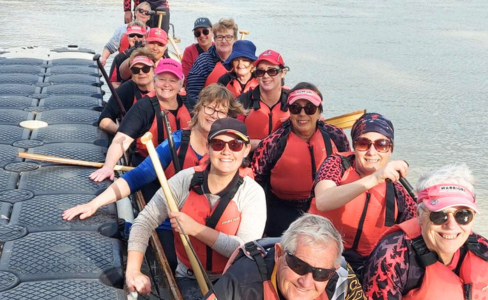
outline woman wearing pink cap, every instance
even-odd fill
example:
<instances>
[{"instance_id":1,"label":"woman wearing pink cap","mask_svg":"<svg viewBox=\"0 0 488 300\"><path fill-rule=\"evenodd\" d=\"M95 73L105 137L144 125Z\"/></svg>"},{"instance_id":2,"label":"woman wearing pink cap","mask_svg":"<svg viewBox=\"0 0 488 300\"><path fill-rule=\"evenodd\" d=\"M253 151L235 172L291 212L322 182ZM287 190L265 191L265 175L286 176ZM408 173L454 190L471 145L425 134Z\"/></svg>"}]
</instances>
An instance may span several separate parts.
<instances>
[{"instance_id":1,"label":"woman wearing pink cap","mask_svg":"<svg viewBox=\"0 0 488 300\"><path fill-rule=\"evenodd\" d=\"M416 218L397 225L387 232L368 259L365 270L363 287L369 299L485 299L488 295L488 240L472 231L474 216L479 213L474 196L474 178L468 167L463 165L450 165L423 175L417 185L418 204Z\"/></svg>"},{"instance_id":2,"label":"woman wearing pink cap","mask_svg":"<svg viewBox=\"0 0 488 300\"><path fill-rule=\"evenodd\" d=\"M268 216L265 233L268 237L279 237L295 219L308 210L312 199L310 195L316 172L325 158L330 155L340 152L349 151L350 147L346 136L340 128L325 123L320 120L322 109L322 95L315 85L303 82L295 86L288 95L288 108L290 112L290 118L280 128L264 139L258 146L254 154L252 161L253 170L255 174L255 180L264 187L267 195L267 206Z\"/></svg>"}]
</instances>

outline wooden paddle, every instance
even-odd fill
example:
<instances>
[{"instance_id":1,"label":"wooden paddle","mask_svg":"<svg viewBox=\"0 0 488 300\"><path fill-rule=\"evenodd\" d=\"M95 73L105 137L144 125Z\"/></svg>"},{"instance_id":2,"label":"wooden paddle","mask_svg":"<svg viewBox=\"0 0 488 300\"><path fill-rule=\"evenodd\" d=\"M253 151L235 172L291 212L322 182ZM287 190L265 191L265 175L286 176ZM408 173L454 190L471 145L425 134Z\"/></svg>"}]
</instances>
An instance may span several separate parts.
<instances>
[{"instance_id":1,"label":"wooden paddle","mask_svg":"<svg viewBox=\"0 0 488 300\"><path fill-rule=\"evenodd\" d=\"M152 135L149 131L141 137L141 141L146 147L149 155L151 159L164 194L167 201L167 205L171 213L172 212L178 212L179 210L175 200L174 199L172 193L165 175L163 170L157 153L152 142ZM190 261L191 266L203 296L207 293L209 289L205 280L204 273L203 275L204 270L201 268L201 264L196 256L187 236L182 232L180 232L180 237L187 255Z\"/></svg>"},{"instance_id":2,"label":"wooden paddle","mask_svg":"<svg viewBox=\"0 0 488 300\"><path fill-rule=\"evenodd\" d=\"M367 112L364 108L363 110L359 110L348 113L330 118L324 120L324 122L338 127L343 129L347 129L352 127L356 120L360 118L360 117Z\"/></svg>"},{"instance_id":3,"label":"wooden paddle","mask_svg":"<svg viewBox=\"0 0 488 300\"><path fill-rule=\"evenodd\" d=\"M18 157L28 159L58 163L72 165L84 166L100 168L103 167L104 163L78 160L53 156L38 154L29 153L25 152L18 153ZM134 167L130 167L118 165L117 164L114 168L115 171L129 171L135 168Z\"/></svg>"},{"instance_id":4,"label":"wooden paddle","mask_svg":"<svg viewBox=\"0 0 488 300\"><path fill-rule=\"evenodd\" d=\"M166 12L161 11L157 11L158 17L159 17L158 24L158 28L161 28L162 26L162 22L163 18L166 14Z\"/></svg>"},{"instance_id":5,"label":"wooden paddle","mask_svg":"<svg viewBox=\"0 0 488 300\"><path fill-rule=\"evenodd\" d=\"M181 61L183 56L181 52L177 46L172 36L167 33L167 38L170 42L178 57L181 63ZM157 13L159 17L158 24L158 28L160 28L161 29L163 17L164 16L166 15L166 12L161 11L157 11Z\"/></svg>"},{"instance_id":6,"label":"wooden paddle","mask_svg":"<svg viewBox=\"0 0 488 300\"><path fill-rule=\"evenodd\" d=\"M240 39L240 40L244 40L246 35L248 35L251 33L247 30L240 30L239 33L241 34Z\"/></svg>"}]
</instances>

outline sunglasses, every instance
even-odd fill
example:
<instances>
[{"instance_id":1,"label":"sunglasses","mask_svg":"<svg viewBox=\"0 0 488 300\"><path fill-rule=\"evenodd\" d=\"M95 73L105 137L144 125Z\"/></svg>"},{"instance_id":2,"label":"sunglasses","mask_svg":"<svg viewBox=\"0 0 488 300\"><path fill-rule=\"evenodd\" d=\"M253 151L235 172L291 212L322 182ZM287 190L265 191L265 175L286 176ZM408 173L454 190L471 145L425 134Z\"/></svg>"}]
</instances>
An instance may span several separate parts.
<instances>
[{"instance_id":1,"label":"sunglasses","mask_svg":"<svg viewBox=\"0 0 488 300\"><path fill-rule=\"evenodd\" d=\"M222 151L225 147L225 145L228 145L229 149L234 152L238 152L242 150L244 146L245 142L241 140L234 139L230 141L226 142L222 140L218 139L211 139L209 143L210 143L210 147L215 151Z\"/></svg>"},{"instance_id":2,"label":"sunglasses","mask_svg":"<svg viewBox=\"0 0 488 300\"><path fill-rule=\"evenodd\" d=\"M217 112L217 116L219 119L226 118L228 115L228 113L218 110L215 109L215 107L204 105L203 104L204 109L204 113L211 116L212 115L216 112Z\"/></svg>"},{"instance_id":3,"label":"sunglasses","mask_svg":"<svg viewBox=\"0 0 488 300\"><path fill-rule=\"evenodd\" d=\"M300 106L299 104L292 104L288 107L291 114L300 114L302 110L303 109L307 115L311 115L315 114L318 108L318 107L310 103L309 103L304 106Z\"/></svg>"},{"instance_id":4,"label":"sunglasses","mask_svg":"<svg viewBox=\"0 0 488 300\"><path fill-rule=\"evenodd\" d=\"M202 34L206 36L208 35L210 31L208 31L210 30L206 28L200 31L201 30L194 30L194 34L195 38L199 38L201 35Z\"/></svg>"},{"instance_id":5,"label":"sunglasses","mask_svg":"<svg viewBox=\"0 0 488 300\"><path fill-rule=\"evenodd\" d=\"M137 11L140 13L148 16L154 14L154 12L145 10L141 8L140 7Z\"/></svg>"},{"instance_id":6,"label":"sunglasses","mask_svg":"<svg viewBox=\"0 0 488 300\"><path fill-rule=\"evenodd\" d=\"M451 213L453 214L456 221L459 225L465 225L470 223L473 219L474 215L473 211L466 209L461 209ZM438 211L436 212L430 212L430 213L429 217L431 222L436 225L441 225L445 223L448 219L448 214L452 212Z\"/></svg>"},{"instance_id":7,"label":"sunglasses","mask_svg":"<svg viewBox=\"0 0 488 300\"><path fill-rule=\"evenodd\" d=\"M262 77L266 74L267 74L272 77L277 75L282 72L282 69L275 68L271 68L267 70L257 69L256 68L255 73L257 77Z\"/></svg>"},{"instance_id":8,"label":"sunglasses","mask_svg":"<svg viewBox=\"0 0 488 300\"><path fill-rule=\"evenodd\" d=\"M295 256L288 251L286 251L286 255L285 259L287 264L289 268L299 275L305 275L311 272L315 281L320 281L322 282L331 279L336 272L335 268L330 269L320 268L315 268L311 266L307 263Z\"/></svg>"},{"instance_id":9,"label":"sunglasses","mask_svg":"<svg viewBox=\"0 0 488 300\"><path fill-rule=\"evenodd\" d=\"M129 34L128 37L133 38L135 37L142 38L145 36L143 35L139 35L141 34L132 33L134 34Z\"/></svg>"},{"instance_id":10,"label":"sunglasses","mask_svg":"<svg viewBox=\"0 0 488 300\"><path fill-rule=\"evenodd\" d=\"M384 153L388 152L391 148L393 145L390 140L386 139L378 139L374 141L371 141L370 139L362 137L358 137L354 142L354 149L358 151L366 151L370 149L371 145L373 145L377 152Z\"/></svg>"},{"instance_id":11,"label":"sunglasses","mask_svg":"<svg viewBox=\"0 0 488 300\"><path fill-rule=\"evenodd\" d=\"M131 73L135 75L135 74L139 74L142 69L142 72L147 74L151 69L153 67L149 66L145 66L138 68L139 67L134 67L130 68Z\"/></svg>"}]
</instances>

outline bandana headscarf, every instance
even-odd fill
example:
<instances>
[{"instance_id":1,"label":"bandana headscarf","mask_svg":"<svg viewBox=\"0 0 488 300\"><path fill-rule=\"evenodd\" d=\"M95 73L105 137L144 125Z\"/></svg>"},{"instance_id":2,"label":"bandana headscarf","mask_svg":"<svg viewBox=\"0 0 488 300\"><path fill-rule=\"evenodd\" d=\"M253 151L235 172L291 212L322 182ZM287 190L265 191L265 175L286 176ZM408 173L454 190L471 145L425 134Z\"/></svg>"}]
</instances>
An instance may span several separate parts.
<instances>
[{"instance_id":1,"label":"bandana headscarf","mask_svg":"<svg viewBox=\"0 0 488 300\"><path fill-rule=\"evenodd\" d=\"M366 113L357 120L352 127L351 132L352 140L354 141L362 134L370 132L377 132L383 135L387 138L393 143L394 141L394 130L392 122L388 119L382 115L377 113Z\"/></svg>"}]
</instances>

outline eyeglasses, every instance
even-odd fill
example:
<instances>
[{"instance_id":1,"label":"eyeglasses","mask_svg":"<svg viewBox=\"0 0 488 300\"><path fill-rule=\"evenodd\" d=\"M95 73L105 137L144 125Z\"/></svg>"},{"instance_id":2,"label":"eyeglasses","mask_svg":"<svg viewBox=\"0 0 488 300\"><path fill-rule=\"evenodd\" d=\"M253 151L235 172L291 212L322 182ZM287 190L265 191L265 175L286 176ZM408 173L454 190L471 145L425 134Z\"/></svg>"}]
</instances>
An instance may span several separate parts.
<instances>
[{"instance_id":1,"label":"eyeglasses","mask_svg":"<svg viewBox=\"0 0 488 300\"><path fill-rule=\"evenodd\" d=\"M386 139L378 139L374 141L371 141L370 139L362 137L358 137L354 142L354 149L358 151L366 151L370 149L371 145L373 145L377 152L384 153L388 152L391 148L393 145L390 140Z\"/></svg>"},{"instance_id":2,"label":"eyeglasses","mask_svg":"<svg viewBox=\"0 0 488 300\"><path fill-rule=\"evenodd\" d=\"M133 38L135 37L142 38L144 37L144 35L133 33L134 34L129 34L128 37Z\"/></svg>"},{"instance_id":3,"label":"eyeglasses","mask_svg":"<svg viewBox=\"0 0 488 300\"><path fill-rule=\"evenodd\" d=\"M136 10L140 13L148 16L154 14L154 12L152 11L148 11L141 8L140 8Z\"/></svg>"},{"instance_id":4,"label":"eyeglasses","mask_svg":"<svg viewBox=\"0 0 488 300\"><path fill-rule=\"evenodd\" d=\"M149 66L144 66L140 68L136 67L134 67L130 68L131 73L135 75L135 74L139 74L142 69L142 72L147 74L151 69L153 67Z\"/></svg>"},{"instance_id":5,"label":"eyeglasses","mask_svg":"<svg viewBox=\"0 0 488 300\"><path fill-rule=\"evenodd\" d=\"M199 38L201 35L202 34L206 36L210 33L209 29L206 28L200 31L201 30L194 30L194 36L197 38Z\"/></svg>"},{"instance_id":6,"label":"eyeglasses","mask_svg":"<svg viewBox=\"0 0 488 300\"><path fill-rule=\"evenodd\" d=\"M218 119L226 118L228 115L228 113L226 112L220 111L215 109L215 107L207 106L208 105L203 105L204 109L204 113L208 115L213 115L216 111Z\"/></svg>"},{"instance_id":7,"label":"eyeglasses","mask_svg":"<svg viewBox=\"0 0 488 300\"><path fill-rule=\"evenodd\" d=\"M227 142L219 139L211 139L209 143L211 148L215 151L221 151L224 149L225 145L228 145L229 149L234 152L238 152L242 150L245 143L244 141L235 139L232 140Z\"/></svg>"},{"instance_id":8,"label":"eyeglasses","mask_svg":"<svg viewBox=\"0 0 488 300\"><path fill-rule=\"evenodd\" d=\"M285 259L287 264L289 268L299 275L305 275L311 272L315 281L320 281L322 282L331 279L336 272L335 268L330 269L320 268L315 268L311 266L297 257L292 254L288 251L286 251L286 255Z\"/></svg>"},{"instance_id":9,"label":"eyeglasses","mask_svg":"<svg viewBox=\"0 0 488 300\"><path fill-rule=\"evenodd\" d=\"M319 107L312 104L313 103L308 103L304 106L299 106L301 105L295 103L290 105L289 106L289 110L291 114L295 114L296 115L301 113L302 109L304 110L307 115L311 115L315 114L318 108Z\"/></svg>"},{"instance_id":10,"label":"eyeglasses","mask_svg":"<svg viewBox=\"0 0 488 300\"><path fill-rule=\"evenodd\" d=\"M452 213L456 221L459 225L464 225L468 224L473 220L474 216L474 212L468 209L461 209L454 212L439 211L435 212L430 212L429 218L432 223L436 225L441 225L445 223L448 219L448 214Z\"/></svg>"},{"instance_id":11,"label":"eyeglasses","mask_svg":"<svg viewBox=\"0 0 488 300\"><path fill-rule=\"evenodd\" d=\"M260 69L256 69L255 71L255 75L258 77L262 77L266 74L267 74L272 77L277 75L282 72L282 69L275 68L271 68L266 70Z\"/></svg>"},{"instance_id":12,"label":"eyeglasses","mask_svg":"<svg viewBox=\"0 0 488 300\"><path fill-rule=\"evenodd\" d=\"M216 37L215 35L215 40L220 42L221 40L222 42L225 37L226 42L227 41L230 42L234 37L233 35L217 35Z\"/></svg>"}]
</instances>

